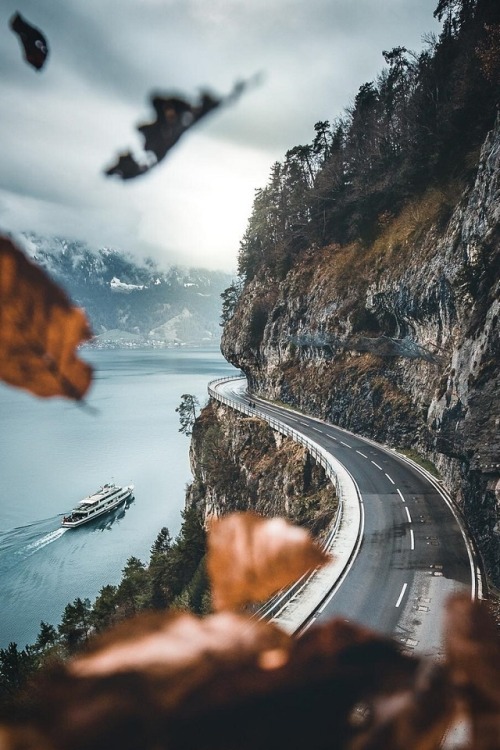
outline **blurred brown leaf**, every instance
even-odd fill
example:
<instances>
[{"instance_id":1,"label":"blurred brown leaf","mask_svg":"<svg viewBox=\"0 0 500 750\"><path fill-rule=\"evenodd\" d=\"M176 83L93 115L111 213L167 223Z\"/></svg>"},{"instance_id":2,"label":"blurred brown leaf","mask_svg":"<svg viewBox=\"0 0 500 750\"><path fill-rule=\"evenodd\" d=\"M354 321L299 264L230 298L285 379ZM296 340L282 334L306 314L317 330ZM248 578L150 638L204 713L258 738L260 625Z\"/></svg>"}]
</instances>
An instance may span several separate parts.
<instances>
[{"instance_id":1,"label":"blurred brown leaf","mask_svg":"<svg viewBox=\"0 0 500 750\"><path fill-rule=\"evenodd\" d=\"M214 519L210 522L207 547L207 568L211 583L214 610L235 609L247 603L263 601L280 589L300 578L304 573L328 562L331 558L321 550L306 530L295 526L280 518L267 519L250 513L233 513L221 519Z\"/></svg>"},{"instance_id":2,"label":"blurred brown leaf","mask_svg":"<svg viewBox=\"0 0 500 750\"><path fill-rule=\"evenodd\" d=\"M374 694L392 694L411 689L418 666L417 660L401 655L396 644L363 628L339 620L311 628L300 638L292 638L271 624L226 612L201 619L185 613L143 615L119 626L95 642L92 651L46 673L32 693L17 731L14 727L5 748L52 748L56 750L212 750L324 749L347 748L360 729L351 719L356 704Z\"/></svg>"},{"instance_id":3,"label":"blurred brown leaf","mask_svg":"<svg viewBox=\"0 0 500 750\"><path fill-rule=\"evenodd\" d=\"M143 137L145 153L138 161L130 151L119 154L115 163L104 171L107 176L115 175L124 180L132 179L147 172L165 158L168 152L179 140L184 133L208 114L223 104L227 104L238 98L250 82L241 82L236 84L230 94L224 98L216 97L208 92L202 92L198 102L192 103L183 98L176 96L164 96L156 94L152 95L150 101L156 115L154 121L139 125L137 129ZM147 154L151 154L154 160L148 159Z\"/></svg>"},{"instance_id":4,"label":"blurred brown leaf","mask_svg":"<svg viewBox=\"0 0 500 750\"><path fill-rule=\"evenodd\" d=\"M25 256L8 238L0 237L0 378L9 384L26 389L38 396L46 397L59 395L81 400L90 385L92 369L88 364L77 358L76 347L92 335L84 312L72 304L64 292L38 267Z\"/></svg>"},{"instance_id":5,"label":"blurred brown leaf","mask_svg":"<svg viewBox=\"0 0 500 750\"><path fill-rule=\"evenodd\" d=\"M500 647L495 622L484 605L460 595L451 599L447 609L446 660L439 661L403 654L398 643L343 619L313 625L299 637L289 636L273 624L226 611L202 619L187 613L149 613L126 621L91 641L85 653L64 664L50 664L24 694L18 712L0 725L0 750L190 750L373 750L437 750L462 747L477 750L499 749L500 688ZM280 548L284 538L291 534L291 549L296 549L295 527L268 529L278 519L266 520L252 514L234 514L213 523L218 566L224 563L217 546L227 544L246 586L247 577L260 579L262 564L271 566L274 558L282 559ZM258 558L257 573L242 572L240 563L248 557ZM466 718L471 743L464 733L452 734L459 721ZM298 544L300 559L304 548Z\"/></svg>"},{"instance_id":6,"label":"blurred brown leaf","mask_svg":"<svg viewBox=\"0 0 500 750\"><path fill-rule=\"evenodd\" d=\"M476 750L497 750L500 746L500 640L496 623L484 602L472 601L465 595L457 595L449 600L446 611L445 630L446 658L456 698L457 711L471 728L472 738L471 746Z\"/></svg>"},{"instance_id":7,"label":"blurred brown leaf","mask_svg":"<svg viewBox=\"0 0 500 750\"><path fill-rule=\"evenodd\" d=\"M445 670L439 665L423 660L418 666L413 683L394 693L374 695L370 707L370 721L366 729L355 740L350 750L405 750L410 747L414 750L439 750L442 746L443 738L452 718L452 700Z\"/></svg>"},{"instance_id":8,"label":"blurred brown leaf","mask_svg":"<svg viewBox=\"0 0 500 750\"><path fill-rule=\"evenodd\" d=\"M45 37L40 30L30 24L22 17L20 13L16 12L10 19L9 24L13 32L17 34L21 43L25 60L36 69L40 70L45 63L48 55L48 45Z\"/></svg>"},{"instance_id":9,"label":"blurred brown leaf","mask_svg":"<svg viewBox=\"0 0 500 750\"><path fill-rule=\"evenodd\" d=\"M254 661L258 663L265 654L288 651L291 641L287 634L271 624L226 611L202 618L183 612L164 615L149 615L125 622L96 641L92 650L70 664L70 672L78 677L104 677L113 674L134 671L145 671L167 673L171 678L189 672L195 680L184 681L181 692L185 694L190 682L199 683L201 678L219 669L226 663L234 665L239 662Z\"/></svg>"}]
</instances>

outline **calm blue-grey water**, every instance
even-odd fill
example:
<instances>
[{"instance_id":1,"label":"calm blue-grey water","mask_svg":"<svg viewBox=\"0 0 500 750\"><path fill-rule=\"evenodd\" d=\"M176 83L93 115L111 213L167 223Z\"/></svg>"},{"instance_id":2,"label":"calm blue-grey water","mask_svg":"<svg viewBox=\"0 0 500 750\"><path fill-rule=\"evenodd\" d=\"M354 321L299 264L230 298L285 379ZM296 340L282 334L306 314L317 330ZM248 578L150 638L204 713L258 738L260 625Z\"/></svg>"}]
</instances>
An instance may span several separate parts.
<instances>
[{"instance_id":1,"label":"calm blue-grey water","mask_svg":"<svg viewBox=\"0 0 500 750\"><path fill-rule=\"evenodd\" d=\"M174 537L179 529L186 485L191 479L188 454L189 439L180 433L176 409L184 392L196 395L202 405L206 402L208 380L237 373L215 349L186 348L157 350L87 350L81 354L97 368L86 409L61 399L41 400L19 390L0 384L0 648L15 640L21 648L36 639L41 620L58 625L65 605L79 596L94 599L103 585L118 582L127 559L132 555L148 562L150 548L161 526L167 526ZM135 499L128 507L85 527L63 530L60 526L62 515L73 507L80 499L108 481L135 485Z\"/></svg>"}]
</instances>

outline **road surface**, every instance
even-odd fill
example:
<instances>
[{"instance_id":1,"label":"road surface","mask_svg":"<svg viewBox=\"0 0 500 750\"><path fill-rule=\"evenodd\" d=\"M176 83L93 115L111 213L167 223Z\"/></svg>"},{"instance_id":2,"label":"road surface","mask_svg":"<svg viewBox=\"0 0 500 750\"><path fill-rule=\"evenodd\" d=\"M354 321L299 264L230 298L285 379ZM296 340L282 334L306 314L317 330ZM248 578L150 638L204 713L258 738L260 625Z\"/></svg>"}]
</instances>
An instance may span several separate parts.
<instances>
[{"instance_id":1,"label":"road surface","mask_svg":"<svg viewBox=\"0 0 500 750\"><path fill-rule=\"evenodd\" d=\"M248 395L244 378L217 384L216 390L237 403L251 404L257 415L271 417L291 427L324 448L347 468L357 485L361 504L362 535L348 567L348 571L325 597L318 609L312 613L309 622L325 620L335 616L343 617L400 640L407 649L435 655L441 652L442 619L445 602L450 594L468 591L472 597L476 597L479 577L470 545L455 512L438 482L387 448L319 420Z\"/></svg>"}]
</instances>

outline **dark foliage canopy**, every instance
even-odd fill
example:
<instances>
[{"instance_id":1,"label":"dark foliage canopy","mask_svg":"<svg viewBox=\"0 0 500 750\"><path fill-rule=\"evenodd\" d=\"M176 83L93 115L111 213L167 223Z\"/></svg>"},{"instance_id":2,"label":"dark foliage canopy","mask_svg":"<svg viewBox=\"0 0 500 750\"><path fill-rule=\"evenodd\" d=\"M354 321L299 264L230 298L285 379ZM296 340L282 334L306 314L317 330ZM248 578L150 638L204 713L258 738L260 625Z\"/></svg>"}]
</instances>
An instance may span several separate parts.
<instances>
[{"instance_id":1,"label":"dark foliage canopy","mask_svg":"<svg viewBox=\"0 0 500 750\"><path fill-rule=\"evenodd\" d=\"M252 213L240 248L238 272L245 282L264 269L282 279L304 250L333 243L370 242L388 220L426 189L454 181L465 186L472 178L480 144L495 121L500 91L500 3L496 0L440 0L434 15L444 23L439 39L429 35L422 53L415 54L400 46L383 52L386 65L375 81L364 83L343 115L331 123L324 121L316 122L314 139L310 144L296 146L288 151L283 162L274 164L267 185L256 192Z\"/></svg>"}]
</instances>

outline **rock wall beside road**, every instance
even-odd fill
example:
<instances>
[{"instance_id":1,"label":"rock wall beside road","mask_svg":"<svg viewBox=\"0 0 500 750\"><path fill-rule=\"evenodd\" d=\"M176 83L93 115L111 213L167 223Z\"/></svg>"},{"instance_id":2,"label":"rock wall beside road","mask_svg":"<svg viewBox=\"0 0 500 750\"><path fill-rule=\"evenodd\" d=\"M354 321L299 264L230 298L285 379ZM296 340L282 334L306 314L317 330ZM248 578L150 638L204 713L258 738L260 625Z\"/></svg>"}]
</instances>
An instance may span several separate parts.
<instances>
[{"instance_id":1,"label":"rock wall beside road","mask_svg":"<svg viewBox=\"0 0 500 750\"><path fill-rule=\"evenodd\" d=\"M298 407L311 414L396 447L412 447L434 462L464 515L479 548L491 582L500 587L500 193L500 118L481 149L475 181L462 192L454 186L429 190L390 221L372 245L330 246L306 250L280 281L269 274L257 274L244 288L233 317L224 327L222 350L228 360L244 371L254 392Z\"/></svg>"}]
</instances>

